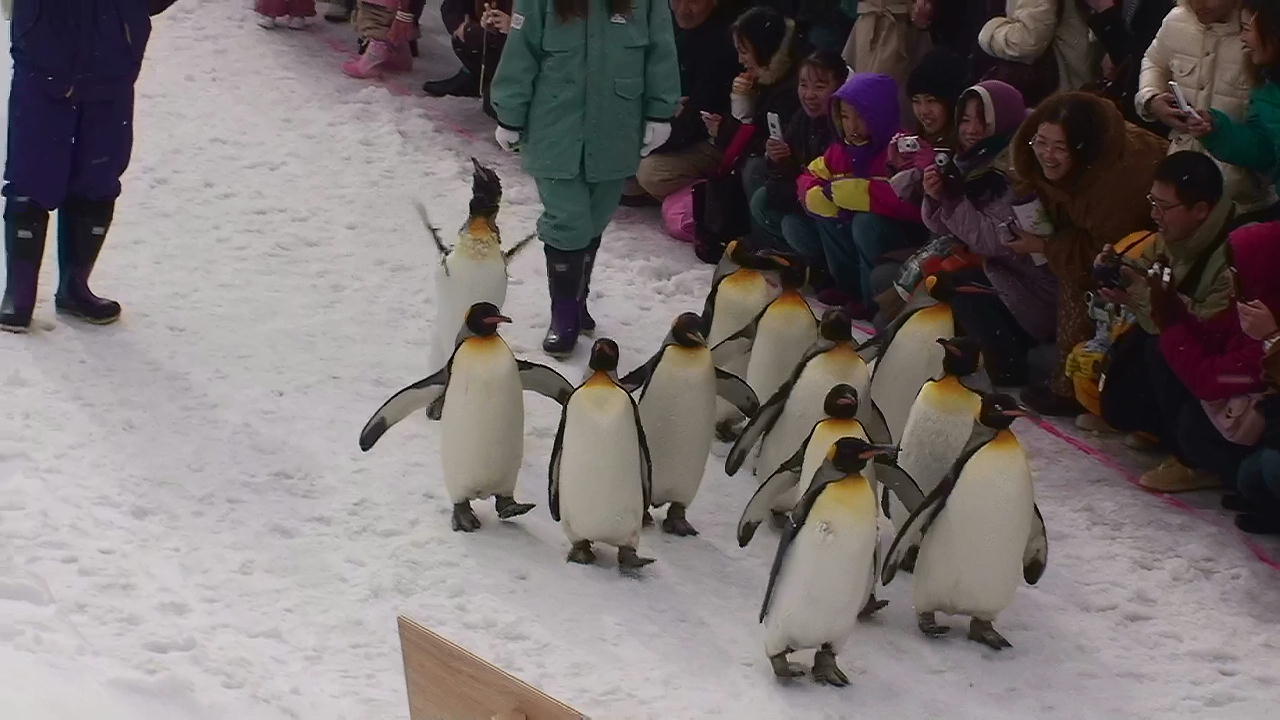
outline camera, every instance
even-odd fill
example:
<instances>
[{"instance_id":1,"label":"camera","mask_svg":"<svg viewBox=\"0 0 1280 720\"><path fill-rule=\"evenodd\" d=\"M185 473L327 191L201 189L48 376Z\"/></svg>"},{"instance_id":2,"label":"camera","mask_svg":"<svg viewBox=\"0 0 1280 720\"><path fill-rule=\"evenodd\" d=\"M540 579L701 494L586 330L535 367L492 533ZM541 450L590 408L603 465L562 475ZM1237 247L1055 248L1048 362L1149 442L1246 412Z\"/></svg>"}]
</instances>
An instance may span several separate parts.
<instances>
[{"instance_id":1,"label":"camera","mask_svg":"<svg viewBox=\"0 0 1280 720\"><path fill-rule=\"evenodd\" d=\"M920 140L918 136L902 136L897 139L897 149L899 153L917 153L920 149Z\"/></svg>"},{"instance_id":2,"label":"camera","mask_svg":"<svg viewBox=\"0 0 1280 720\"><path fill-rule=\"evenodd\" d=\"M1124 264L1124 259L1113 251L1107 251L1103 256L1100 262L1093 267L1092 276L1098 287L1116 290L1123 290L1128 286L1129 280L1122 271Z\"/></svg>"},{"instance_id":3,"label":"camera","mask_svg":"<svg viewBox=\"0 0 1280 720\"><path fill-rule=\"evenodd\" d=\"M959 169L954 162L954 156L952 151L948 149L937 149L934 154L934 164L942 177L950 181L961 181L963 177Z\"/></svg>"}]
</instances>

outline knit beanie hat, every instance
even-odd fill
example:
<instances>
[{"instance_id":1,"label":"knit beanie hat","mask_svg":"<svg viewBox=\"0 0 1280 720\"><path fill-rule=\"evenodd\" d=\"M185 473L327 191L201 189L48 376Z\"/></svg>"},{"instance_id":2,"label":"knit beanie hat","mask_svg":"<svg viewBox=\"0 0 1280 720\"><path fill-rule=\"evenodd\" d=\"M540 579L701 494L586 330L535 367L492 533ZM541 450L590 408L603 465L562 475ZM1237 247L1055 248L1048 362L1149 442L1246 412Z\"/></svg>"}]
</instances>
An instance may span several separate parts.
<instances>
[{"instance_id":1,"label":"knit beanie hat","mask_svg":"<svg viewBox=\"0 0 1280 720\"><path fill-rule=\"evenodd\" d=\"M954 110L956 104L961 94L969 86L966 61L951 50L939 47L927 53L909 75L906 85L907 98L922 94L935 96Z\"/></svg>"},{"instance_id":2,"label":"knit beanie hat","mask_svg":"<svg viewBox=\"0 0 1280 720\"><path fill-rule=\"evenodd\" d=\"M786 17L768 6L757 6L743 13L733 25L734 33L749 44L753 50L758 63L763 66L768 65L783 43L787 32Z\"/></svg>"}]
</instances>

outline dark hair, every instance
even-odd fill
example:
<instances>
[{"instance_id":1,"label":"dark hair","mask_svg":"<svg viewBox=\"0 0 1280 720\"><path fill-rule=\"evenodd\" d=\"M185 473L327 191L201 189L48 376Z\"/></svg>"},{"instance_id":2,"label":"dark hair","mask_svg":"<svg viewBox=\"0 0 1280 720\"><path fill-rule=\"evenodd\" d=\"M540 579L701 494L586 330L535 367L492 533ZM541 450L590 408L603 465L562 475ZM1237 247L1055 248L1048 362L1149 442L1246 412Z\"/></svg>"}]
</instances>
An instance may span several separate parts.
<instances>
[{"instance_id":1,"label":"dark hair","mask_svg":"<svg viewBox=\"0 0 1280 720\"><path fill-rule=\"evenodd\" d=\"M767 66L777 52L781 49L787 34L787 18L773 8L766 6L755 6L743 13L733 24L731 28L735 41L744 40L750 44L756 61L762 66Z\"/></svg>"},{"instance_id":2,"label":"dark hair","mask_svg":"<svg viewBox=\"0 0 1280 720\"><path fill-rule=\"evenodd\" d=\"M1242 9L1249 12L1253 15L1252 25L1263 44L1274 52L1280 53L1280 4L1273 0L1243 0ZM1256 80L1269 80L1280 83L1280 55L1278 55L1269 67L1250 66Z\"/></svg>"},{"instance_id":3,"label":"dark hair","mask_svg":"<svg viewBox=\"0 0 1280 720\"><path fill-rule=\"evenodd\" d=\"M1223 197L1224 183L1221 171L1215 162L1205 154L1187 150L1172 153L1161 160L1156 169L1153 180L1173 187L1180 203L1190 209L1202 201L1213 208Z\"/></svg>"},{"instance_id":4,"label":"dark hair","mask_svg":"<svg viewBox=\"0 0 1280 720\"><path fill-rule=\"evenodd\" d=\"M807 67L815 71L834 76L837 85L843 84L847 80L850 70L840 53L830 50L817 50L804 58L800 64L800 69Z\"/></svg>"},{"instance_id":5,"label":"dark hair","mask_svg":"<svg viewBox=\"0 0 1280 720\"><path fill-rule=\"evenodd\" d=\"M1049 123L1062 126L1069 152L1076 167L1081 168L1090 166L1100 158L1106 139L1105 135L1110 125L1109 119L1102 111L1103 107L1094 96L1070 93L1051 96L1042 105L1042 114L1038 120L1040 124Z\"/></svg>"},{"instance_id":6,"label":"dark hair","mask_svg":"<svg viewBox=\"0 0 1280 720\"><path fill-rule=\"evenodd\" d=\"M567 22L575 18L586 18L588 13L588 0L553 0L556 15L563 22ZM608 10L612 14L630 15L633 9L632 0L609 0Z\"/></svg>"}]
</instances>

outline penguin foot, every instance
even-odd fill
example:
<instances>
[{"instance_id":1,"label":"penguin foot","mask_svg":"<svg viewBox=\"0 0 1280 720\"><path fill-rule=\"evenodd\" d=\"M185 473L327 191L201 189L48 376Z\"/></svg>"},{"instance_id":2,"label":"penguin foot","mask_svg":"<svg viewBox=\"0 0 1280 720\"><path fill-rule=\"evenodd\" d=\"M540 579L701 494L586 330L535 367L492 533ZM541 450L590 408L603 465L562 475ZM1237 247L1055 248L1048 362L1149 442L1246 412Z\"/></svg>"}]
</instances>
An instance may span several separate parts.
<instances>
[{"instance_id":1,"label":"penguin foot","mask_svg":"<svg viewBox=\"0 0 1280 720\"><path fill-rule=\"evenodd\" d=\"M804 676L807 672L803 665L789 662L786 655L793 651L790 648L769 658L775 676L781 679L790 679Z\"/></svg>"},{"instance_id":2,"label":"penguin foot","mask_svg":"<svg viewBox=\"0 0 1280 720\"><path fill-rule=\"evenodd\" d=\"M686 507L682 504L672 502L668 509L667 515L662 524L662 530L666 533L682 537L697 536L699 532L686 520Z\"/></svg>"},{"instance_id":3,"label":"penguin foot","mask_svg":"<svg viewBox=\"0 0 1280 720\"><path fill-rule=\"evenodd\" d=\"M591 547L591 542L584 540L573 544L572 548L567 557L567 562L586 565L594 564L596 557Z\"/></svg>"},{"instance_id":4,"label":"penguin foot","mask_svg":"<svg viewBox=\"0 0 1280 720\"><path fill-rule=\"evenodd\" d=\"M991 622L972 618L968 635L969 639L983 644L995 650L1000 650L1013 647L1003 636L994 629Z\"/></svg>"},{"instance_id":5,"label":"penguin foot","mask_svg":"<svg viewBox=\"0 0 1280 720\"><path fill-rule=\"evenodd\" d=\"M649 509L645 509L642 518L642 527L649 527L654 526L655 522Z\"/></svg>"},{"instance_id":6,"label":"penguin foot","mask_svg":"<svg viewBox=\"0 0 1280 720\"><path fill-rule=\"evenodd\" d=\"M936 638L941 637L950 632L950 627L937 624L936 618L934 612L922 612L918 614L918 626L921 632L930 637Z\"/></svg>"},{"instance_id":7,"label":"penguin foot","mask_svg":"<svg viewBox=\"0 0 1280 720\"><path fill-rule=\"evenodd\" d=\"M533 504L521 503L516 502L513 497L505 496L495 496L495 508L500 519L508 519L522 515L537 507Z\"/></svg>"},{"instance_id":8,"label":"penguin foot","mask_svg":"<svg viewBox=\"0 0 1280 720\"><path fill-rule=\"evenodd\" d=\"M625 571L638 569L654 562L654 558L640 557L634 547L623 546L618 548L618 563L620 570Z\"/></svg>"},{"instance_id":9,"label":"penguin foot","mask_svg":"<svg viewBox=\"0 0 1280 720\"><path fill-rule=\"evenodd\" d=\"M478 517L474 513L470 506L469 502L458 503L453 506L452 523L452 528L454 531L467 532L472 532L481 528L481 523Z\"/></svg>"},{"instance_id":10,"label":"penguin foot","mask_svg":"<svg viewBox=\"0 0 1280 720\"><path fill-rule=\"evenodd\" d=\"M908 548L900 561L899 568L908 573L913 573L915 565L917 561L919 553L919 546L913 545Z\"/></svg>"},{"instance_id":11,"label":"penguin foot","mask_svg":"<svg viewBox=\"0 0 1280 720\"><path fill-rule=\"evenodd\" d=\"M813 678L818 684L831 685L835 687L844 687L850 684L849 679L836 663L836 656L830 644L825 644L815 655L812 671Z\"/></svg>"},{"instance_id":12,"label":"penguin foot","mask_svg":"<svg viewBox=\"0 0 1280 720\"><path fill-rule=\"evenodd\" d=\"M433 401L428 407L426 411L426 416L429 420L438 421L442 418L442 414L445 396L442 394Z\"/></svg>"},{"instance_id":13,"label":"penguin foot","mask_svg":"<svg viewBox=\"0 0 1280 720\"><path fill-rule=\"evenodd\" d=\"M858 614L858 619L865 619L869 618L877 612L888 605L890 601L884 600L878 600L874 594L872 593L863 609Z\"/></svg>"},{"instance_id":14,"label":"penguin foot","mask_svg":"<svg viewBox=\"0 0 1280 720\"><path fill-rule=\"evenodd\" d=\"M741 434L741 430L736 419L728 419L717 422L715 429L716 438L722 442L729 443L735 442Z\"/></svg>"},{"instance_id":15,"label":"penguin foot","mask_svg":"<svg viewBox=\"0 0 1280 720\"><path fill-rule=\"evenodd\" d=\"M774 528L778 530L783 530L790 524L790 514L784 511L771 510L771 521Z\"/></svg>"}]
</instances>

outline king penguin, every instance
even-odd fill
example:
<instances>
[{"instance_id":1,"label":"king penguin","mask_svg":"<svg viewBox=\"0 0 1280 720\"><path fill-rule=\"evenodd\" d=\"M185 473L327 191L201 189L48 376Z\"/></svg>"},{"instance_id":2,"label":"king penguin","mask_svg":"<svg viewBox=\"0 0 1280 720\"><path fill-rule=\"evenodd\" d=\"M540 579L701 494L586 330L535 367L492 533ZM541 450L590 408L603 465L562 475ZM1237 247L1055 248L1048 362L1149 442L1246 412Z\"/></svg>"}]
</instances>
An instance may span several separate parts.
<instances>
[{"instance_id":1,"label":"king penguin","mask_svg":"<svg viewBox=\"0 0 1280 720\"><path fill-rule=\"evenodd\" d=\"M687 520L686 511L696 495L704 473L713 438L716 397L723 398L748 417L758 409L757 396L743 379L713 366L712 356L701 330L701 318L695 313L685 313L677 317L661 349L646 363L621 379L620 384L631 392L643 385L639 406L640 419L650 447L653 469L652 506L657 507L670 503L662 531L680 536L698 535L697 531Z\"/></svg>"},{"instance_id":2,"label":"king penguin","mask_svg":"<svg viewBox=\"0 0 1280 720\"><path fill-rule=\"evenodd\" d=\"M804 668L788 662L788 654L797 650L817 648L811 673L817 683L844 686L850 682L835 660L855 628L860 610L866 606L874 585L878 538L876 494L864 472L868 460L891 450L882 446L873 446L858 438L847 437L839 440L827 451L826 460L814 477L812 486L802 499L780 541L771 571L759 619L765 626L765 650L776 676L784 679L804 675ZM896 480L891 486L896 493L901 488Z\"/></svg>"},{"instance_id":3,"label":"king penguin","mask_svg":"<svg viewBox=\"0 0 1280 720\"><path fill-rule=\"evenodd\" d=\"M499 517L505 519L526 513L535 506L516 502L513 497L523 453L523 390L532 390L564 404L574 388L552 368L516 359L496 331L499 324L511 322L494 304L481 302L471 306L452 355L442 370L396 393L371 417L360 435L360 448L368 452L391 426L435 400L443 387L441 455L446 488L454 505L452 523L454 531L471 532L481 526L470 505L471 500L493 497Z\"/></svg>"},{"instance_id":4,"label":"king penguin","mask_svg":"<svg viewBox=\"0 0 1280 720\"><path fill-rule=\"evenodd\" d=\"M884 584L890 584L908 548L918 546L918 557L915 563L913 597L919 629L927 635L937 638L950 630L937 624L935 612L971 616L968 638L998 650L1012 645L992 627L997 615L1011 603L1021 579L1035 585L1047 565L1048 545L1043 518L1034 501L1032 477L1025 451L1009 427L1015 419L1028 414L1009 395L993 394L984 398L973 440L950 472L913 513L896 535L881 572Z\"/></svg>"},{"instance_id":5,"label":"king penguin","mask_svg":"<svg viewBox=\"0 0 1280 720\"><path fill-rule=\"evenodd\" d=\"M654 560L638 556L636 549L645 511L651 505L651 459L637 405L628 392L614 379L619 359L619 348L613 340L601 339L594 342L589 363L590 374L565 403L550 462L549 475L550 512L553 518L560 522L572 545L567 561L588 565L595 561L592 542L600 542L618 547L618 569L626 572L650 564Z\"/></svg>"}]
</instances>

